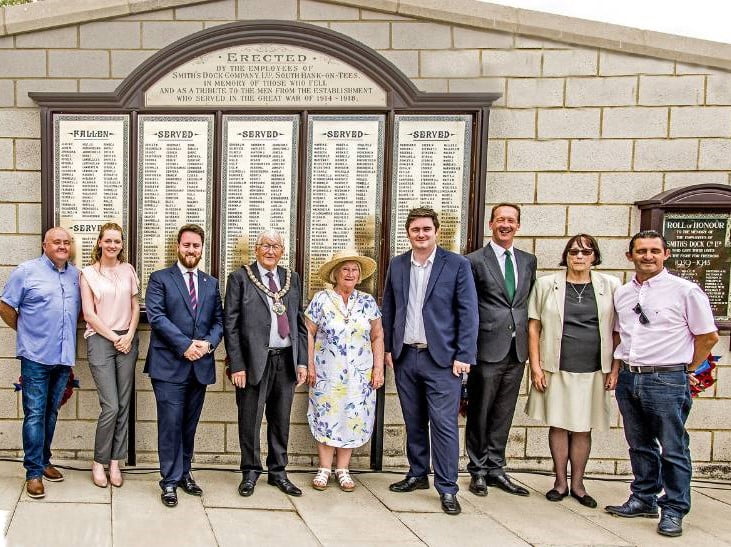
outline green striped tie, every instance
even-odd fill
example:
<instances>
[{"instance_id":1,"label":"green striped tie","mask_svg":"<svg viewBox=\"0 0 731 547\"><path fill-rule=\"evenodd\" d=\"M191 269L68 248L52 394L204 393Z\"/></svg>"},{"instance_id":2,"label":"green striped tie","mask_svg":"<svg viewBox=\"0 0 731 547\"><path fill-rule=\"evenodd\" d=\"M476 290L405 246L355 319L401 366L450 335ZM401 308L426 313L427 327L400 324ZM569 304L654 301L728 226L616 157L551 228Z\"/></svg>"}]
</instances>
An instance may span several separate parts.
<instances>
[{"instance_id":1,"label":"green striped tie","mask_svg":"<svg viewBox=\"0 0 731 547\"><path fill-rule=\"evenodd\" d=\"M505 253L505 286L509 301L512 302L514 298L515 292L515 273L510 251L506 249Z\"/></svg>"}]
</instances>

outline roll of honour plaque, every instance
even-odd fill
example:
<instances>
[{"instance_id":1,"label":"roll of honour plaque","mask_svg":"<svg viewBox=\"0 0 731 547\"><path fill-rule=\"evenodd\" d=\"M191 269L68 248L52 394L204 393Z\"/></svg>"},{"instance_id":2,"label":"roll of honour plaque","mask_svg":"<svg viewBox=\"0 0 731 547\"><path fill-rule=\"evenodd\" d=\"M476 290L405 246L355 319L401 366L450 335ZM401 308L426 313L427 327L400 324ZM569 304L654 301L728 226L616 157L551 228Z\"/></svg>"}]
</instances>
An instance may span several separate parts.
<instances>
[{"instance_id":1,"label":"roll of honour plaque","mask_svg":"<svg viewBox=\"0 0 731 547\"><path fill-rule=\"evenodd\" d=\"M675 274L699 284L708 297L716 321L729 321L731 317L731 297L729 289L731 278L731 215L727 213L667 213L663 220L663 234L666 238L671 252L670 257L666 262L667 268Z\"/></svg>"},{"instance_id":2,"label":"roll of honour plaque","mask_svg":"<svg viewBox=\"0 0 731 547\"><path fill-rule=\"evenodd\" d=\"M468 115L397 115L395 118L391 207L391 255L399 254L410 248L404 227L408 211L416 207L431 207L439 214L440 224L439 245L456 252L461 252L467 241L467 219L462 218L463 212L468 211L470 180L470 164L472 141L472 117Z\"/></svg>"},{"instance_id":3,"label":"roll of honour plaque","mask_svg":"<svg viewBox=\"0 0 731 547\"><path fill-rule=\"evenodd\" d=\"M213 174L213 139L214 117L210 115L139 115L138 120L138 147L137 178L138 182L137 269L142 284L141 291L142 295L150 274L156 270L168 266L177 260L177 232L182 225L190 223L198 224L206 230L206 236L201 268L210 272L210 243L215 236L212 232Z\"/></svg>"},{"instance_id":4,"label":"roll of honour plaque","mask_svg":"<svg viewBox=\"0 0 731 547\"><path fill-rule=\"evenodd\" d=\"M221 223L222 236L221 241L220 278L223 288L229 274L243 264L253 261L256 238L263 230L274 229L283 235L285 247L282 263L294 267L296 252L298 139L299 131L299 115L234 116L223 116Z\"/></svg>"},{"instance_id":5,"label":"roll of honour plaque","mask_svg":"<svg viewBox=\"0 0 731 547\"><path fill-rule=\"evenodd\" d=\"M90 260L90 253L96 241L100 227L107 222L117 222L127 234L129 183L129 117L125 115L84 115L58 114L53 117L54 129L54 223L70 230L74 237L73 255L76 265L86 265Z\"/></svg>"},{"instance_id":6,"label":"roll of honour plaque","mask_svg":"<svg viewBox=\"0 0 731 547\"><path fill-rule=\"evenodd\" d=\"M305 267L303 281L308 301L323 285L317 275L318 268L330 258L333 252L352 247L361 254L378 260L380 247L381 215L382 200L384 131L385 119L384 115L313 115L308 118L307 183L307 221L305 225ZM373 293L376 278L372 276L363 288Z\"/></svg>"}]
</instances>

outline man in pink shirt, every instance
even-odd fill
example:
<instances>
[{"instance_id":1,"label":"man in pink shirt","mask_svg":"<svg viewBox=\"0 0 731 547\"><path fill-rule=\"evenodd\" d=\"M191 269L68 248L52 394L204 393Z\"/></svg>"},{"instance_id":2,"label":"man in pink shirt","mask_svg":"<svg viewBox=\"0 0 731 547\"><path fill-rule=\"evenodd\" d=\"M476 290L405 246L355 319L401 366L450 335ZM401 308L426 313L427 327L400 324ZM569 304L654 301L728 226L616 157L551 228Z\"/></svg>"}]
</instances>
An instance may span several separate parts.
<instances>
[{"instance_id":1,"label":"man in pink shirt","mask_svg":"<svg viewBox=\"0 0 731 547\"><path fill-rule=\"evenodd\" d=\"M706 357L718 340L717 330L708 299L698 285L673 275L663 267L670 254L665 239L659 232L649 230L639 232L630 241L627 258L634 263L635 274L631 281L615 291L614 300L617 316L615 331L615 359L622 361L616 391L616 397L623 421L634 478L631 487L631 497L622 505L605 507L606 511L616 516L657 518L660 506L662 513L657 532L666 536L682 535L682 519L690 508L690 484L692 471L688 434L684 427L692 404L689 384L698 382L691 373ZM663 488L665 493L658 500L658 495Z\"/></svg>"}]
</instances>

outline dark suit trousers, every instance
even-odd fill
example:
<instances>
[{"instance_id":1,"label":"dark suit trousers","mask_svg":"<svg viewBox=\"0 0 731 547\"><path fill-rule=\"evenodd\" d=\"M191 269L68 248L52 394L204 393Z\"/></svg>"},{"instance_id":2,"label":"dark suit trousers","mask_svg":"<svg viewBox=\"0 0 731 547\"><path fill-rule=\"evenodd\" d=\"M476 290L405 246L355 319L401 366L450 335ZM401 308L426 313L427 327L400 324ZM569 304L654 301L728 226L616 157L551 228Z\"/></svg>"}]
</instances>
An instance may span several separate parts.
<instances>
[{"instance_id":1,"label":"dark suit trousers","mask_svg":"<svg viewBox=\"0 0 731 547\"><path fill-rule=\"evenodd\" d=\"M406 428L407 440L407 456L410 467L408 476L421 477L429 474L430 464L430 432L431 434L431 449L435 478L435 488L440 493L456 494L458 490L457 484L459 457L458 417L461 387L461 379L452 373L452 367L441 367L434 362L427 350L419 350L405 346L394 367L396 384Z\"/></svg>"},{"instance_id":2,"label":"dark suit trousers","mask_svg":"<svg viewBox=\"0 0 731 547\"><path fill-rule=\"evenodd\" d=\"M494 477L504 474L505 452L517 400L524 371L524 364L517 359L514 340L507 355L501 362L489 363L480 361L470 371L467 384L468 396L466 431L466 447L469 458L468 471L473 475Z\"/></svg>"},{"instance_id":3,"label":"dark suit trousers","mask_svg":"<svg viewBox=\"0 0 731 547\"><path fill-rule=\"evenodd\" d=\"M262 379L257 385L246 384L245 389L236 388L236 399L238 410L239 441L241 452L241 469L245 477L256 480L263 469L260 455L260 432L263 416L266 414L268 450L266 462L269 475L283 478L288 461L287 452L291 409L296 380L291 349L280 353L270 352Z\"/></svg>"},{"instance_id":4,"label":"dark suit trousers","mask_svg":"<svg viewBox=\"0 0 731 547\"><path fill-rule=\"evenodd\" d=\"M190 470L194 447L195 434L203 405L207 386L196 379L193 367L186 382L180 383L152 380L152 384L157 404L158 450L162 480L160 482L160 487L175 486Z\"/></svg>"}]
</instances>

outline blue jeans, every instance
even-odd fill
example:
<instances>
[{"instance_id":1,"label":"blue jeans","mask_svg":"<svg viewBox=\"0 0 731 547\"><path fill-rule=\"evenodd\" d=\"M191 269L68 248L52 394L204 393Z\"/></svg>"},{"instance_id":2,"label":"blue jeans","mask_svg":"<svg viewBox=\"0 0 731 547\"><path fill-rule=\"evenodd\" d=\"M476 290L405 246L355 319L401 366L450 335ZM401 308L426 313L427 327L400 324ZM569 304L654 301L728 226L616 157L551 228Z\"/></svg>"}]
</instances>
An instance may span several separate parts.
<instances>
[{"instance_id":1,"label":"blue jeans","mask_svg":"<svg viewBox=\"0 0 731 547\"><path fill-rule=\"evenodd\" d=\"M51 453L50 449L55 429L59 406L69 378L71 367L64 365L44 365L21 357L22 395L22 401L24 414L23 429L24 464L27 479L40 478L43 473L43 469L50 464Z\"/></svg>"},{"instance_id":2,"label":"blue jeans","mask_svg":"<svg viewBox=\"0 0 731 547\"><path fill-rule=\"evenodd\" d=\"M652 507L659 506L665 514L682 517L690 511L690 486L692 470L688 435L685 425L692 403L686 372L636 373L621 370L616 390L616 398L624 423L624 433L629 446L629 454L634 477L631 487L633 496ZM663 496L656 498L662 488L665 492Z\"/></svg>"}]
</instances>

